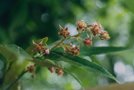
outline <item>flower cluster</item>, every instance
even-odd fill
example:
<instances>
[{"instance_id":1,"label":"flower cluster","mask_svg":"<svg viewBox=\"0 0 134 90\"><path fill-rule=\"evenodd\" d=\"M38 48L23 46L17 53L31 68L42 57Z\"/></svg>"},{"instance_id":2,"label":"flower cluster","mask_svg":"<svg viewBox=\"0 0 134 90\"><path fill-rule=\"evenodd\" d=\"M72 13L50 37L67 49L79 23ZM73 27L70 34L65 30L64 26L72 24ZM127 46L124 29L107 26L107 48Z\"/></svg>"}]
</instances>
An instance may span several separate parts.
<instances>
[{"instance_id":1,"label":"flower cluster","mask_svg":"<svg viewBox=\"0 0 134 90\"><path fill-rule=\"evenodd\" d=\"M70 44L72 45L69 45L65 47L65 51L75 56L75 55L79 55L80 50L78 46L74 45Z\"/></svg>"},{"instance_id":2,"label":"flower cluster","mask_svg":"<svg viewBox=\"0 0 134 90\"><path fill-rule=\"evenodd\" d=\"M60 31L58 32L60 36L61 36L66 39L67 39L68 36L68 39L71 39L71 37L76 37L76 39L80 38L83 39L81 36L81 34L86 33L87 37L83 40L83 43L87 46L91 46L92 44L93 39L94 37L98 37L102 40L106 40L110 39L110 37L108 33L109 32L106 32L103 28L101 24L96 22L92 24L89 24L82 20L81 21L77 21L76 26L76 28L78 32L78 34L74 36L70 36L70 33L67 27L64 27L64 28L60 26ZM65 50L64 48L65 52L66 52L73 55L78 55L80 51L80 48L78 46L74 45L67 44L64 46Z\"/></svg>"},{"instance_id":3,"label":"flower cluster","mask_svg":"<svg viewBox=\"0 0 134 90\"><path fill-rule=\"evenodd\" d=\"M77 21L76 26L76 28L78 32L79 33L73 36L71 36L68 27L63 27L59 25L60 29L58 33L62 38L59 42L55 43L52 48L49 49L46 44L47 38L43 39L39 42L35 42L33 41L34 48L34 52L36 52L36 55L35 53L34 59L40 59L38 58L42 59L42 56L43 58L44 56L43 61L48 55L49 57L50 51L54 51L52 49L59 47L62 47L65 52L74 56L79 55L80 51L80 45L81 45L80 43L82 43L87 46L91 46L93 42L93 38L95 37L99 37L102 40L106 40L110 39L110 37L108 33L108 32L105 31L101 25L101 24L96 22L92 24L89 24L84 21ZM57 65L54 64L50 62L47 62L47 59L45 63L45 68L46 66L51 73L55 73L60 76L62 76L64 73L63 69ZM28 72L33 73L35 71L34 67L36 66L30 65L32 66L28 66L27 69ZM74 40L78 42L81 42L76 44L73 43L75 42L70 42ZM82 35L86 35L83 39L83 36ZM45 44L42 42L45 41ZM49 65L46 65L47 64L49 63Z\"/></svg>"},{"instance_id":4,"label":"flower cluster","mask_svg":"<svg viewBox=\"0 0 134 90\"><path fill-rule=\"evenodd\" d=\"M69 32L67 27L65 27L63 28L62 26L58 26L60 27L60 31L57 33L65 38L69 36L70 34L70 32Z\"/></svg>"},{"instance_id":5,"label":"flower cluster","mask_svg":"<svg viewBox=\"0 0 134 90\"><path fill-rule=\"evenodd\" d=\"M87 26L87 25L83 20L81 21L77 21L77 30L85 30Z\"/></svg>"},{"instance_id":6,"label":"flower cluster","mask_svg":"<svg viewBox=\"0 0 134 90\"><path fill-rule=\"evenodd\" d=\"M105 40L111 39L110 38L110 37L108 33L109 32L104 31L104 30L101 25L102 24L96 22L90 25L89 26L89 27L91 31L94 36L99 35L100 39Z\"/></svg>"},{"instance_id":7,"label":"flower cluster","mask_svg":"<svg viewBox=\"0 0 134 90\"><path fill-rule=\"evenodd\" d=\"M48 55L50 52L50 50L46 47L44 46L42 42L37 43L33 41L33 45L35 46L35 52L36 50L39 54L40 53L44 55Z\"/></svg>"}]
</instances>

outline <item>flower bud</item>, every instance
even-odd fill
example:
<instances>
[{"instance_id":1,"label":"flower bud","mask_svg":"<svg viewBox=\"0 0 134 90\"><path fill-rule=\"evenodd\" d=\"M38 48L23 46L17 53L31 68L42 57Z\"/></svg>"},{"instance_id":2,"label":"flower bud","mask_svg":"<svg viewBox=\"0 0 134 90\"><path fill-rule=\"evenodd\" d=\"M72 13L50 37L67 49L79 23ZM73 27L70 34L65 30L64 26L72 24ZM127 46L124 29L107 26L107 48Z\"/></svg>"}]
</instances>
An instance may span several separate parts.
<instances>
[{"instance_id":1,"label":"flower bud","mask_svg":"<svg viewBox=\"0 0 134 90\"><path fill-rule=\"evenodd\" d=\"M67 27L64 28L60 26L60 31L57 33L65 38L69 36L70 34L70 32L69 32Z\"/></svg>"},{"instance_id":2,"label":"flower bud","mask_svg":"<svg viewBox=\"0 0 134 90\"><path fill-rule=\"evenodd\" d=\"M103 31L105 32L101 32L99 37L100 37L101 40L106 40L110 39L110 37L108 33L109 32Z\"/></svg>"},{"instance_id":3,"label":"flower bud","mask_svg":"<svg viewBox=\"0 0 134 90\"><path fill-rule=\"evenodd\" d=\"M82 21L77 21L77 29L80 30L84 30L87 26L87 25L84 21L80 20Z\"/></svg>"},{"instance_id":4,"label":"flower bud","mask_svg":"<svg viewBox=\"0 0 134 90\"><path fill-rule=\"evenodd\" d=\"M103 29L102 28L101 24L100 24L96 22L91 25L90 26L91 32L92 32L95 37L96 35L101 33Z\"/></svg>"},{"instance_id":5,"label":"flower bud","mask_svg":"<svg viewBox=\"0 0 134 90\"><path fill-rule=\"evenodd\" d=\"M90 38L86 38L84 41L84 44L88 46L92 45L92 40Z\"/></svg>"},{"instance_id":6,"label":"flower bud","mask_svg":"<svg viewBox=\"0 0 134 90\"><path fill-rule=\"evenodd\" d=\"M70 45L72 46L68 49L69 51L68 52L73 55L75 55L73 56L79 55L80 51L80 50L77 46L73 45Z\"/></svg>"},{"instance_id":7,"label":"flower bud","mask_svg":"<svg viewBox=\"0 0 134 90\"><path fill-rule=\"evenodd\" d=\"M46 48L42 45L44 44L38 43L33 42L34 46L35 46L35 50L39 52L45 49Z\"/></svg>"},{"instance_id":8,"label":"flower bud","mask_svg":"<svg viewBox=\"0 0 134 90\"><path fill-rule=\"evenodd\" d=\"M29 73L34 73L35 71L35 65L33 64L28 66L27 65L26 71L31 72Z\"/></svg>"},{"instance_id":9,"label":"flower bud","mask_svg":"<svg viewBox=\"0 0 134 90\"><path fill-rule=\"evenodd\" d=\"M60 68L56 70L56 72L59 76L63 76L64 72L63 73L63 69Z\"/></svg>"},{"instance_id":10,"label":"flower bud","mask_svg":"<svg viewBox=\"0 0 134 90\"><path fill-rule=\"evenodd\" d=\"M45 49L44 52L45 56L46 55L50 54L50 50L49 49Z\"/></svg>"}]
</instances>

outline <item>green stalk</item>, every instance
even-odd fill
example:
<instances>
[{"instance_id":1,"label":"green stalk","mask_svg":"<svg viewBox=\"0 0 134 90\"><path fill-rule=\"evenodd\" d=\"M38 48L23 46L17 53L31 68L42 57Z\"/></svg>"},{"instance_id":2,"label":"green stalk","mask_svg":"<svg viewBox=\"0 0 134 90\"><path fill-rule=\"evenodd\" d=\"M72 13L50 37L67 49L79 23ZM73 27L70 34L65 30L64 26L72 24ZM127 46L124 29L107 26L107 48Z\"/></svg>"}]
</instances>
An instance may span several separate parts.
<instances>
[{"instance_id":1,"label":"green stalk","mask_svg":"<svg viewBox=\"0 0 134 90\"><path fill-rule=\"evenodd\" d=\"M27 71L23 71L11 84L5 89L3 90L9 90L18 82Z\"/></svg>"}]
</instances>

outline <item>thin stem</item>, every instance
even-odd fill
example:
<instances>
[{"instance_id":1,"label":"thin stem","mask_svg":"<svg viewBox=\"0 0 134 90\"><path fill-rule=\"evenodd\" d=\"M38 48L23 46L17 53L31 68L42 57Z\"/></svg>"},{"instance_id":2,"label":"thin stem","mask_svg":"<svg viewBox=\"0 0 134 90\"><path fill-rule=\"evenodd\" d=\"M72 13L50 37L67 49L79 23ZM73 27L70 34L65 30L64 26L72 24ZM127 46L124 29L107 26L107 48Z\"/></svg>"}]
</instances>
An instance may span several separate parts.
<instances>
[{"instance_id":1,"label":"thin stem","mask_svg":"<svg viewBox=\"0 0 134 90\"><path fill-rule=\"evenodd\" d=\"M63 38L56 44L51 48L51 50L57 47L67 39L70 38L70 37L66 38ZM77 37L81 34L79 33L73 36L70 36L73 37Z\"/></svg>"},{"instance_id":2,"label":"thin stem","mask_svg":"<svg viewBox=\"0 0 134 90\"><path fill-rule=\"evenodd\" d=\"M14 86L17 82L18 81L22 78L21 77L28 71L23 71L12 83L4 90L10 90L11 88L12 86L13 88L13 84Z\"/></svg>"},{"instance_id":3,"label":"thin stem","mask_svg":"<svg viewBox=\"0 0 134 90\"><path fill-rule=\"evenodd\" d=\"M57 47L62 43L63 43L63 41L67 38L62 38L64 39L61 39L58 43L54 45L51 49L53 49Z\"/></svg>"},{"instance_id":4,"label":"thin stem","mask_svg":"<svg viewBox=\"0 0 134 90\"><path fill-rule=\"evenodd\" d=\"M79 37L81 33L79 33L77 34L71 37Z\"/></svg>"}]
</instances>

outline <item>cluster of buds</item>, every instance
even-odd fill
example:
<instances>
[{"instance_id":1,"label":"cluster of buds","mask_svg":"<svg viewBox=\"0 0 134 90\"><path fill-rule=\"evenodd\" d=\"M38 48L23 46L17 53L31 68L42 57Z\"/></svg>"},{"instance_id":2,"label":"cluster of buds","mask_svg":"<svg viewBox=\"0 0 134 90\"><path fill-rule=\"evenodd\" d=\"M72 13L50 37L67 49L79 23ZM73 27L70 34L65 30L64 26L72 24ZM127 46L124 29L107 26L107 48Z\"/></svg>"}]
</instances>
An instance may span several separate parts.
<instances>
[{"instance_id":1,"label":"cluster of buds","mask_svg":"<svg viewBox=\"0 0 134 90\"><path fill-rule=\"evenodd\" d=\"M73 37L76 38L77 41L79 37L80 38L81 38L81 34L84 33L88 34L87 35L87 36L83 41L83 42L86 46L90 46L92 45L93 37L98 36L100 36L98 37L102 40L106 40L110 39L110 37L108 33L109 32L104 31L104 30L100 23L94 22L96 23L91 24L91 25L82 20L78 21L77 20L76 26L77 24L76 28L77 26L76 30L77 28L78 33L77 35L71 36L70 35L70 33L67 27L64 27L64 28L60 26L60 32L59 30L58 34L64 37L66 39L69 35L71 37L69 38L70 40L72 36ZM64 49L66 52L71 54L74 55L74 56L79 54L80 50L77 46L73 45L70 45L66 44L68 45L64 47Z\"/></svg>"},{"instance_id":2,"label":"cluster of buds","mask_svg":"<svg viewBox=\"0 0 134 90\"><path fill-rule=\"evenodd\" d=\"M90 32L92 32L90 33L94 36L99 36L101 40L106 40L110 39L110 37L108 33L109 32L104 31L104 30L101 24L96 22L90 25L89 26L86 22L82 21L78 21L77 24L77 30L82 30L83 32L83 30L87 32L87 33ZM85 45L89 46L92 45L92 39L88 37L89 38L87 38L83 41ZM91 35L90 34L90 36L91 36Z\"/></svg>"},{"instance_id":3,"label":"cluster of buds","mask_svg":"<svg viewBox=\"0 0 134 90\"><path fill-rule=\"evenodd\" d=\"M87 25L84 21L77 21L77 30L83 30L84 31L86 29Z\"/></svg>"},{"instance_id":4,"label":"cluster of buds","mask_svg":"<svg viewBox=\"0 0 134 90\"><path fill-rule=\"evenodd\" d=\"M110 39L110 37L108 33L109 32L104 31L104 30L101 25L102 24L96 22L91 25L89 25L89 27L94 36L99 35L100 39L102 40L106 40Z\"/></svg>"},{"instance_id":5,"label":"cluster of buds","mask_svg":"<svg viewBox=\"0 0 134 90\"><path fill-rule=\"evenodd\" d=\"M99 39L106 40L110 39L110 37L108 33L109 32L104 31L104 30L101 24L96 22L90 25L89 26L86 22L82 21L78 21L77 24L77 30L83 30L81 31L85 30L85 32L87 28L90 28L89 32L90 30L95 37L97 35L101 38ZM87 29L87 31L88 31L88 30Z\"/></svg>"},{"instance_id":6,"label":"cluster of buds","mask_svg":"<svg viewBox=\"0 0 134 90\"><path fill-rule=\"evenodd\" d=\"M69 32L67 27L63 27L59 25L60 29L61 30L57 33L60 35L64 37L65 38L69 36L70 36L70 32Z\"/></svg>"},{"instance_id":7,"label":"cluster of buds","mask_svg":"<svg viewBox=\"0 0 134 90\"><path fill-rule=\"evenodd\" d=\"M42 55L46 55L50 54L50 50L44 46L42 42L37 43L33 41L33 45L35 46L35 50L38 52L44 54Z\"/></svg>"},{"instance_id":8,"label":"cluster of buds","mask_svg":"<svg viewBox=\"0 0 134 90\"><path fill-rule=\"evenodd\" d=\"M62 68L51 66L53 67L49 67L48 69L51 73L55 73L60 76L63 76L64 72Z\"/></svg>"},{"instance_id":9,"label":"cluster of buds","mask_svg":"<svg viewBox=\"0 0 134 90\"><path fill-rule=\"evenodd\" d=\"M90 26L90 29L94 36L95 36L101 33L103 29L102 28L101 24L99 23L95 23L97 22L93 23L92 25L88 25Z\"/></svg>"},{"instance_id":10,"label":"cluster of buds","mask_svg":"<svg viewBox=\"0 0 134 90\"><path fill-rule=\"evenodd\" d=\"M106 40L110 39L110 37L108 33L109 32L104 31L102 32L101 32L99 37L100 37L101 40Z\"/></svg>"},{"instance_id":11,"label":"cluster of buds","mask_svg":"<svg viewBox=\"0 0 134 90\"><path fill-rule=\"evenodd\" d=\"M71 54L75 56L78 55L79 55L80 50L78 46L74 45L69 45L65 47L65 50L66 52Z\"/></svg>"},{"instance_id":12,"label":"cluster of buds","mask_svg":"<svg viewBox=\"0 0 134 90\"><path fill-rule=\"evenodd\" d=\"M29 64L26 68L26 72L28 72L32 74L32 77L34 77L35 73L35 64L31 64L30 66Z\"/></svg>"}]
</instances>

